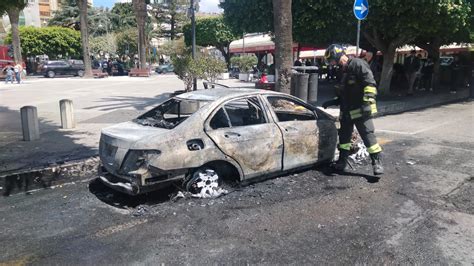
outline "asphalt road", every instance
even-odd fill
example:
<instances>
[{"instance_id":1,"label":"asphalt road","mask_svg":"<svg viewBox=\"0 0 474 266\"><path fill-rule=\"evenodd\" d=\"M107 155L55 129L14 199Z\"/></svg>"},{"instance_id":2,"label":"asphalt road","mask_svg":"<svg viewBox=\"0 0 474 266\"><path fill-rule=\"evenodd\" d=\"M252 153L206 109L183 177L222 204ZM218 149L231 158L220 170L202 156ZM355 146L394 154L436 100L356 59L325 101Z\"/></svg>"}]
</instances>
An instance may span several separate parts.
<instances>
[{"instance_id":1,"label":"asphalt road","mask_svg":"<svg viewBox=\"0 0 474 266\"><path fill-rule=\"evenodd\" d=\"M369 165L363 165L347 175L332 175L324 167L264 181L240 188L233 188L228 195L213 200L185 199L170 201L168 195L176 192L170 189L155 195L132 198L113 192L94 180L35 192L31 195L18 194L0 199L0 263L65 264L209 264L398 264L455 264L472 265L474 261L474 177L474 141L474 103L467 102L415 112L379 118L375 121L379 139L384 146L386 173L377 183L371 176Z\"/></svg>"}]
</instances>

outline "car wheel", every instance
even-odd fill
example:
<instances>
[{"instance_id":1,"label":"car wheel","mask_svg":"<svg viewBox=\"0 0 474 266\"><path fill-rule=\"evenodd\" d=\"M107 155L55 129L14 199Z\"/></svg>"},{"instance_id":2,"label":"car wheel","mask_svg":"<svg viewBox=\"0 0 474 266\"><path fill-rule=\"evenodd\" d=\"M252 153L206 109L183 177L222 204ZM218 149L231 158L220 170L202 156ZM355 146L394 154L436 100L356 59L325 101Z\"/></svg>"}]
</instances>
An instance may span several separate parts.
<instances>
[{"instance_id":1,"label":"car wheel","mask_svg":"<svg viewBox=\"0 0 474 266\"><path fill-rule=\"evenodd\" d=\"M165 69L163 69L162 72L162 74L165 74L169 72Z\"/></svg>"},{"instance_id":2,"label":"car wheel","mask_svg":"<svg viewBox=\"0 0 474 266\"><path fill-rule=\"evenodd\" d=\"M79 70L77 73L77 74L79 77L83 77L85 72L83 71L85 70Z\"/></svg>"},{"instance_id":3,"label":"car wheel","mask_svg":"<svg viewBox=\"0 0 474 266\"><path fill-rule=\"evenodd\" d=\"M54 78L56 74L55 73L55 72L51 70L47 72L47 76L50 78Z\"/></svg>"},{"instance_id":4,"label":"car wheel","mask_svg":"<svg viewBox=\"0 0 474 266\"><path fill-rule=\"evenodd\" d=\"M191 174L189 179L185 182L185 186L186 190L196 197L205 198L209 198L218 196L222 193L222 189L220 187L222 181L217 172L213 169L209 167L201 167L195 171Z\"/></svg>"}]
</instances>

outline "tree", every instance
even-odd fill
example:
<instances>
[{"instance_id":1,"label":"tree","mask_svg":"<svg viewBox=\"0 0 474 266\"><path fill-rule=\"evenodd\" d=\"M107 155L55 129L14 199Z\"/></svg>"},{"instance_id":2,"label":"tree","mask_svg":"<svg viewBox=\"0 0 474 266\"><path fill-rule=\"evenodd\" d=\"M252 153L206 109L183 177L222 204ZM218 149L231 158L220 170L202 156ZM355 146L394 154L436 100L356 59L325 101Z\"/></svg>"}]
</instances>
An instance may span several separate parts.
<instances>
[{"instance_id":1,"label":"tree","mask_svg":"<svg viewBox=\"0 0 474 266\"><path fill-rule=\"evenodd\" d=\"M135 13L137 22L138 34L138 50L139 56L140 68L145 68L146 66L146 45L145 26L147 15L147 5L146 0L132 0L133 6Z\"/></svg>"},{"instance_id":2,"label":"tree","mask_svg":"<svg viewBox=\"0 0 474 266\"><path fill-rule=\"evenodd\" d=\"M438 13L429 10L439 10L436 6L451 3L451 8L460 8L466 11L466 0L413 1L409 3L402 1L371 0L369 14L366 20L362 21L362 35L366 38L361 41L362 44L369 44L383 53L384 61L379 91L383 93L389 91L396 49L405 44L414 42L417 37L425 34L424 29L431 27L431 23L443 22L444 18ZM332 42L339 43L355 43L356 21L352 13L353 0L330 1L310 0L299 0L294 2L292 12L295 19L293 25L293 37L296 42L321 46L326 45ZM256 32L272 31L272 26L268 23L273 15L270 8L272 4L270 0L255 1L245 0L226 1L220 5L224 10L224 20L235 30ZM452 17L456 20L462 19L459 17Z\"/></svg>"},{"instance_id":3,"label":"tree","mask_svg":"<svg viewBox=\"0 0 474 266\"><path fill-rule=\"evenodd\" d=\"M101 52L107 53L112 55L117 54L117 39L115 34L114 33L111 33L104 35L90 38L90 50L93 54L97 54Z\"/></svg>"},{"instance_id":4,"label":"tree","mask_svg":"<svg viewBox=\"0 0 474 266\"><path fill-rule=\"evenodd\" d=\"M120 31L125 30L129 28L135 28L137 24L137 22L132 3L115 3L115 4L111 10L110 13L114 14L111 18L112 28L115 31Z\"/></svg>"},{"instance_id":5,"label":"tree","mask_svg":"<svg viewBox=\"0 0 474 266\"><path fill-rule=\"evenodd\" d=\"M67 57L72 58L78 58L82 55L81 48L81 38L80 33L70 28L56 27L50 27L38 28L30 26L28 27L20 27L19 29L21 42L22 54L26 56L33 56L46 54L49 58L54 59ZM12 43L12 35L9 34L6 39L6 43Z\"/></svg>"},{"instance_id":6,"label":"tree","mask_svg":"<svg viewBox=\"0 0 474 266\"><path fill-rule=\"evenodd\" d=\"M238 35L233 32L224 22L222 15L218 17L213 17L198 19L196 22L196 44L200 46L213 46L221 52L224 57L228 67L230 67L230 57L229 46L232 41L238 38ZM185 42L189 47L192 43L192 29L190 24L184 25L184 32Z\"/></svg>"},{"instance_id":7,"label":"tree","mask_svg":"<svg viewBox=\"0 0 474 266\"><path fill-rule=\"evenodd\" d=\"M225 63L222 61L205 54L198 54L196 58L197 59L193 59L189 50L186 50L183 54L179 55L173 55L172 60L174 67L174 71L177 76L184 82L186 91L191 91L193 87L193 81L198 78L203 79L209 80L212 82L217 79L218 75L225 71Z\"/></svg>"},{"instance_id":8,"label":"tree","mask_svg":"<svg viewBox=\"0 0 474 266\"><path fill-rule=\"evenodd\" d=\"M86 0L77 0L80 12L80 27L82 44L84 65L85 65L84 77L92 77L92 68L90 55L89 44L89 36L87 24L87 19L88 1Z\"/></svg>"},{"instance_id":9,"label":"tree","mask_svg":"<svg viewBox=\"0 0 474 266\"><path fill-rule=\"evenodd\" d=\"M239 33L250 32L266 32L273 31L273 17L272 0L261 0L257 1L253 0L247 0L229 1L220 2L220 7L224 9L224 19L226 24L235 32Z\"/></svg>"},{"instance_id":10,"label":"tree","mask_svg":"<svg viewBox=\"0 0 474 266\"><path fill-rule=\"evenodd\" d=\"M77 0L60 0L61 8L56 11L54 11L53 16L48 22L48 26L57 26L68 27L73 28L80 31L80 12L79 8L77 4Z\"/></svg>"},{"instance_id":11,"label":"tree","mask_svg":"<svg viewBox=\"0 0 474 266\"><path fill-rule=\"evenodd\" d=\"M155 3L150 6L152 6L151 13L160 28L162 24L166 24L170 25L169 29L165 28L161 30L162 34L162 37L169 37L172 41L182 32L182 28L189 20L186 15L186 11L190 4L190 0L165 0L160 3Z\"/></svg>"},{"instance_id":12,"label":"tree","mask_svg":"<svg viewBox=\"0 0 474 266\"><path fill-rule=\"evenodd\" d=\"M130 28L121 32L117 34L116 40L117 46L117 52L122 55L126 55L130 54L132 55L138 53L138 42L137 44L138 36L138 32L136 28L137 27L133 28Z\"/></svg>"},{"instance_id":13,"label":"tree","mask_svg":"<svg viewBox=\"0 0 474 266\"><path fill-rule=\"evenodd\" d=\"M24 0L2 0L0 3L0 17L5 13L7 13L11 24L12 30L12 42L14 54L14 60L16 64L22 61L21 47L19 29L19 22L20 12L28 5L28 1Z\"/></svg>"},{"instance_id":14,"label":"tree","mask_svg":"<svg viewBox=\"0 0 474 266\"><path fill-rule=\"evenodd\" d=\"M292 62L292 49L293 45L292 30L292 14L291 10L292 0L273 0L274 23L275 43L275 55L276 77L277 78L275 86L277 91L286 93L290 93L291 70Z\"/></svg>"},{"instance_id":15,"label":"tree","mask_svg":"<svg viewBox=\"0 0 474 266\"><path fill-rule=\"evenodd\" d=\"M251 69L252 71L252 67L258 63L258 60L256 56L252 55L241 55L243 56L236 57L232 57L230 61L231 61L232 65L236 65L241 73L248 73Z\"/></svg>"},{"instance_id":16,"label":"tree","mask_svg":"<svg viewBox=\"0 0 474 266\"><path fill-rule=\"evenodd\" d=\"M414 44L427 51L429 55L433 58L435 63L434 68L434 82L433 84L436 89L439 83L440 61L439 63L440 51L440 46L449 44L453 42L470 42L470 31L469 14L472 14L471 10L472 6L468 2L464 1L447 0L437 3L426 5L426 8L420 11L420 20L424 20L425 22L421 24L418 30L420 33L414 41Z\"/></svg>"}]
</instances>

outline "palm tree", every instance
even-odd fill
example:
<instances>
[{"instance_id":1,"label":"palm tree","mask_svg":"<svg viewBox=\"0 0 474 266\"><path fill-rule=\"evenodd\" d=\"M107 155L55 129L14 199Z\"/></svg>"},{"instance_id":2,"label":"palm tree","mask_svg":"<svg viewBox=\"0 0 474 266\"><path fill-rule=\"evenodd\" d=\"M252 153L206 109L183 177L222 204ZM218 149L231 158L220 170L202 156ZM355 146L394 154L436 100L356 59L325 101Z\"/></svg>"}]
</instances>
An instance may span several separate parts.
<instances>
[{"instance_id":1,"label":"palm tree","mask_svg":"<svg viewBox=\"0 0 474 266\"><path fill-rule=\"evenodd\" d=\"M292 0L273 0L274 23L275 45L275 54L276 76L277 80L276 84L276 90L285 93L290 93L291 76L292 56L293 39L292 38Z\"/></svg>"},{"instance_id":2,"label":"palm tree","mask_svg":"<svg viewBox=\"0 0 474 266\"><path fill-rule=\"evenodd\" d=\"M77 0L80 12L80 27L82 44L83 52L83 59L85 67L85 71L84 76L87 77L92 77L92 68L90 54L89 43L88 24L87 19L88 1L86 0Z\"/></svg>"},{"instance_id":3,"label":"palm tree","mask_svg":"<svg viewBox=\"0 0 474 266\"><path fill-rule=\"evenodd\" d=\"M0 18L5 13L7 13L9 18L12 29L12 41L14 53L14 60L16 64L22 61L21 46L20 42L19 29L19 19L20 13L28 4L28 0L0 0Z\"/></svg>"},{"instance_id":4,"label":"palm tree","mask_svg":"<svg viewBox=\"0 0 474 266\"><path fill-rule=\"evenodd\" d=\"M133 6L137 20L138 32L138 46L139 54L140 68L145 68L146 66L146 45L145 26L147 15L147 7L146 0L132 0Z\"/></svg>"}]
</instances>

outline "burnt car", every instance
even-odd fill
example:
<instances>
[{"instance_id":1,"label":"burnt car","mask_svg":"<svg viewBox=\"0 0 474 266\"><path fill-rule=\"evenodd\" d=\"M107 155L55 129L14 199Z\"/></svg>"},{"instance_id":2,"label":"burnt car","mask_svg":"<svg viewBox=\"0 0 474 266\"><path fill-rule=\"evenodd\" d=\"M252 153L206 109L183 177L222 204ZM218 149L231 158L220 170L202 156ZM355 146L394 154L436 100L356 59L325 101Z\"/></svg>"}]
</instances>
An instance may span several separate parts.
<instances>
[{"instance_id":1,"label":"burnt car","mask_svg":"<svg viewBox=\"0 0 474 266\"><path fill-rule=\"evenodd\" d=\"M320 162L328 162L333 159L336 145L337 131L333 117L321 110L295 97L286 94L264 90L231 88L227 89L216 88L185 93L172 98L131 121L104 128L101 133L99 152L101 161L99 176L103 183L112 188L133 195L149 192L182 179L190 193L210 193L221 186L224 178L234 177L240 182L263 176L267 177L310 166Z\"/></svg>"}]
</instances>

